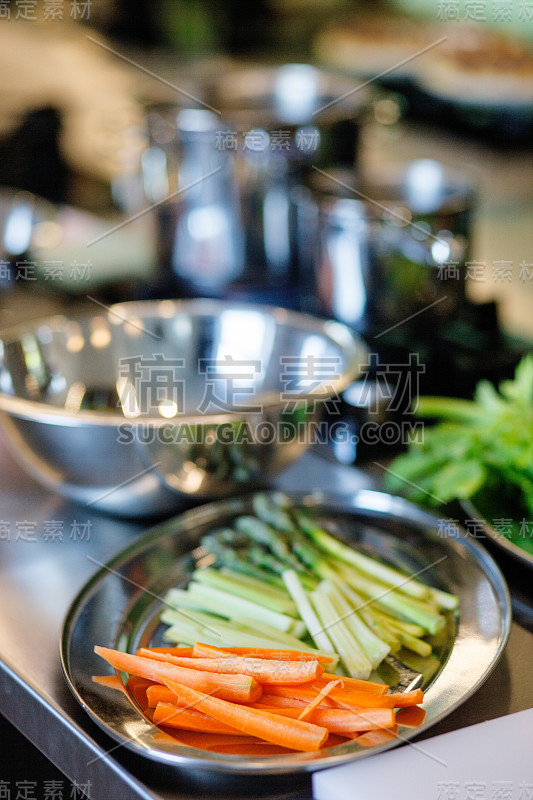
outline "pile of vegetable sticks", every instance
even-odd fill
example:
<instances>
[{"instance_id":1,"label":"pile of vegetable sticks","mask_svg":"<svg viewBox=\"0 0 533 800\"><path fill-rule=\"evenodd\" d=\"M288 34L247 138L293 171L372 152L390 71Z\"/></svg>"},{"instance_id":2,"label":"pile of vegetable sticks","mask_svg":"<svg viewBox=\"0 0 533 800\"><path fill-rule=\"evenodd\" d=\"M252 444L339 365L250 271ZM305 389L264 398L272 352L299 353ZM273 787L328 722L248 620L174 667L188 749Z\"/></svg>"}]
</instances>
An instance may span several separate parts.
<instances>
[{"instance_id":1,"label":"pile of vegetable sticks","mask_svg":"<svg viewBox=\"0 0 533 800\"><path fill-rule=\"evenodd\" d=\"M128 687L146 716L165 732L184 745L242 755L271 755L294 751L313 752L354 738L362 746L378 745L396 736L399 725L415 726L423 722L424 712L418 705L424 700L421 689L398 694L388 692L388 686L375 682L339 677L326 671L332 664L331 658L300 651L234 647L217 648L196 642L193 647L142 648L134 655L96 645L95 652L117 670L129 674ZM114 686L112 678L96 678ZM125 688L118 675L116 688Z\"/></svg>"},{"instance_id":2,"label":"pile of vegetable sticks","mask_svg":"<svg viewBox=\"0 0 533 800\"><path fill-rule=\"evenodd\" d=\"M367 679L388 654L407 648L423 658L432 654L432 646L426 637L434 635L446 625L446 613L458 610L457 597L420 581L345 544L321 527L310 514L291 506L290 499L281 493L272 495L256 494L253 499L254 515L236 517L232 527L211 532L202 538L202 547L212 558L214 565L195 570L186 589L171 589L167 594L161 620L170 627L164 634L165 641L190 646L199 639L215 646L227 641L244 646L265 646L307 650L315 655L335 655L347 676Z\"/></svg>"}]
</instances>

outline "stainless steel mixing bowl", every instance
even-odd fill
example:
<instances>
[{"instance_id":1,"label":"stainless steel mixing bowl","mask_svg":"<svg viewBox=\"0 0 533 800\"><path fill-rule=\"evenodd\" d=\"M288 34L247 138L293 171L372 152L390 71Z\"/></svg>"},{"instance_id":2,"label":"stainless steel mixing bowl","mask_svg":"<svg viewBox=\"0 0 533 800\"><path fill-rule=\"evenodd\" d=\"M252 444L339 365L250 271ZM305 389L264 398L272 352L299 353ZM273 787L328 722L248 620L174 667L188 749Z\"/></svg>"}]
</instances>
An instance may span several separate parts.
<instances>
[{"instance_id":1,"label":"stainless steel mixing bowl","mask_svg":"<svg viewBox=\"0 0 533 800\"><path fill-rule=\"evenodd\" d=\"M204 300L184 301L169 300L119 304L75 317L57 316L7 329L0 334L0 421L15 456L37 480L67 497L106 512L130 517L166 514L184 504L184 499L197 500L225 495L262 484L299 456L323 430L317 424L322 405L356 377L365 358L365 348L345 326L276 308Z\"/></svg>"}]
</instances>

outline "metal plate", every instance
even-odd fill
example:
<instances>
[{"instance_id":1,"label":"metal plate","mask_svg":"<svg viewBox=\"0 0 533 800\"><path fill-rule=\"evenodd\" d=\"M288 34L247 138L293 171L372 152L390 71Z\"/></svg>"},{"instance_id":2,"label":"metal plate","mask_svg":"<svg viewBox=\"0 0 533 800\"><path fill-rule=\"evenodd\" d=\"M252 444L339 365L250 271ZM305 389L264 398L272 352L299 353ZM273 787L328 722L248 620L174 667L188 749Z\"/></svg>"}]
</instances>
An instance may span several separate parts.
<instances>
[{"instance_id":1,"label":"metal plate","mask_svg":"<svg viewBox=\"0 0 533 800\"><path fill-rule=\"evenodd\" d=\"M509 594L503 578L491 557L476 541L466 536L441 539L436 518L402 499L383 493L363 490L350 497L318 494L293 497L294 504L314 508L321 522L333 532L412 574L421 572L423 579L460 596L460 615L451 620L437 649L443 664L425 688L426 722L418 730L400 728L400 738L378 748L362 748L354 741L318 752L262 757L246 757L214 753L182 746L169 740L139 713L126 695L92 682L92 675L115 674L110 667L92 652L95 644L134 652L138 646L161 643L162 628L158 620L163 593L169 588L185 581L199 554L197 546L201 536L214 527L229 524L235 516L252 512L251 496L214 503L192 510L149 531L106 565L86 585L72 604L65 620L61 644L61 658L66 679L75 697L96 722L121 744L148 758L185 768L254 774L311 771L344 763L386 749L433 725L472 695L494 668L504 649L510 629L511 617Z\"/></svg>"}]
</instances>

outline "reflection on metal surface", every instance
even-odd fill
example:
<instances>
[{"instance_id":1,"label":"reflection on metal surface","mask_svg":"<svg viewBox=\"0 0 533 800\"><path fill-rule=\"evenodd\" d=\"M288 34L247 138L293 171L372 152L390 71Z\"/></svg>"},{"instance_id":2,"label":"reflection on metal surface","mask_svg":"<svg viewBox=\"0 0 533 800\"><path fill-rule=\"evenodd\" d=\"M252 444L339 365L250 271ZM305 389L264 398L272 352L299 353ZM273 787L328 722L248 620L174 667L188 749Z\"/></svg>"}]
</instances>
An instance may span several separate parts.
<instances>
[{"instance_id":1,"label":"reflection on metal surface","mask_svg":"<svg viewBox=\"0 0 533 800\"><path fill-rule=\"evenodd\" d=\"M84 383L80 381L77 381L69 386L65 401L65 408L69 411L78 411L81 407L86 391L86 387Z\"/></svg>"},{"instance_id":2,"label":"reflection on metal surface","mask_svg":"<svg viewBox=\"0 0 533 800\"><path fill-rule=\"evenodd\" d=\"M105 316L101 311L72 318L56 317L11 329L0 337L4 353L0 358L0 418L13 446L14 454L36 478L62 494L106 511L131 516L166 513L181 506L186 497L205 498L220 496L263 483L299 456L311 444L309 432L320 414L320 403L341 390L359 373L367 351L346 328L274 308L209 301L155 302L114 305ZM302 369L311 373L307 384L300 374L290 375L285 365L287 359L298 362L307 359ZM334 369L317 373L316 358L324 358ZM157 465L148 480L138 476L149 466ZM309 414L302 414L307 402L319 400ZM295 402L289 411L285 409L287 397ZM183 471L188 462L196 469ZM37 332L48 331L39 340Z\"/></svg>"},{"instance_id":3,"label":"reflection on metal surface","mask_svg":"<svg viewBox=\"0 0 533 800\"><path fill-rule=\"evenodd\" d=\"M314 112L318 104L319 84L319 73L312 66L305 64L288 64L279 69L274 82L274 110L278 117L287 123L296 124L303 124L311 121Z\"/></svg>"},{"instance_id":4,"label":"reflection on metal surface","mask_svg":"<svg viewBox=\"0 0 533 800\"><path fill-rule=\"evenodd\" d=\"M369 755L369 750L351 742L318 753L243 759L169 744L157 734L153 726L140 718L137 711L125 697L91 682L91 674L102 674L102 662L91 650L95 642L133 652L140 646L161 643L162 630L157 621L163 604L158 599L169 588L183 582L195 565L195 549L201 536L214 527L229 525L236 516L250 512L251 498L236 498L193 510L158 527L117 556L87 584L73 604L66 619L61 646L62 664L69 684L77 699L84 705L93 719L117 740L141 755L181 767L207 769L232 773L293 773L332 766ZM382 493L364 490L351 496L329 495L295 497L293 502L316 508L320 520L348 540L356 540L365 553L386 553L388 561L409 573L424 572L425 579L460 596L460 617L449 621L446 635L434 648L442 664L436 676L425 680L426 720L422 728L409 731L401 728L402 741L430 727L467 699L488 676L503 652L510 628L510 606L507 588L494 562L475 540L465 535L455 539L439 538L438 519L405 501ZM140 574L143 588L138 587Z\"/></svg>"},{"instance_id":5,"label":"reflection on metal surface","mask_svg":"<svg viewBox=\"0 0 533 800\"><path fill-rule=\"evenodd\" d=\"M368 183L362 187L356 182L353 171L313 169L312 191L299 190L290 194L295 217L296 245L303 309L339 319L360 332L370 336L381 335L424 310L435 309L424 318L427 325L448 320L466 308L464 265L468 258L471 216L474 200L473 186L465 177L445 169L435 161L420 160L412 162L403 175Z\"/></svg>"}]
</instances>

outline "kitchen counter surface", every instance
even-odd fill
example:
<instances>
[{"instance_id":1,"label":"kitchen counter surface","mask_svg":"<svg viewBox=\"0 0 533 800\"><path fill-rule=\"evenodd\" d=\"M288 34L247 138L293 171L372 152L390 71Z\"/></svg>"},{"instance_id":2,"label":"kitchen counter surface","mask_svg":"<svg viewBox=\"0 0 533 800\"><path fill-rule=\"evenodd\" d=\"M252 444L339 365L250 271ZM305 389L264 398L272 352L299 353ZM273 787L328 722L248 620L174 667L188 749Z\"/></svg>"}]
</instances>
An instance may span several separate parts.
<instances>
[{"instance_id":1,"label":"kitchen counter surface","mask_svg":"<svg viewBox=\"0 0 533 800\"><path fill-rule=\"evenodd\" d=\"M250 797L303 800L312 796L310 778L303 776L275 778L239 779L180 772L135 756L103 733L89 718L70 693L61 673L58 644L64 615L72 599L96 568L94 561L103 562L120 550L149 525L108 518L55 497L26 477L0 442L0 583L0 692L3 714L76 785L90 787L91 798L120 797L126 800L149 798L153 800L212 797L215 787L218 798ZM532 624L522 595L521 624L514 622L509 644L503 658L485 685L465 704L428 732L432 735L533 706L533 684L530 679L533 662L533 635L527 628ZM364 473L334 464L311 452L278 479L279 486L299 491L312 490L315 486L347 493L372 484L372 479Z\"/></svg>"}]
</instances>

